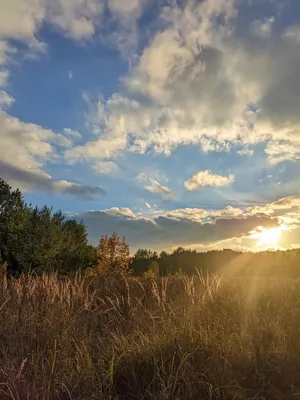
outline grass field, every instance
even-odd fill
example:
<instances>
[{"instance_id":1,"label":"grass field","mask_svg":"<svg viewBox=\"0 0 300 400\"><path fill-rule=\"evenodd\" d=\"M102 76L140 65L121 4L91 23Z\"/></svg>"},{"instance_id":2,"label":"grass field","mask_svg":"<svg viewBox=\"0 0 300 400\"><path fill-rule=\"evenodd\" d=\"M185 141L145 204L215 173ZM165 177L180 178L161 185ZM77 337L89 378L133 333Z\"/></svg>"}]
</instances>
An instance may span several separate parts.
<instances>
[{"instance_id":1,"label":"grass field","mask_svg":"<svg viewBox=\"0 0 300 400\"><path fill-rule=\"evenodd\" d=\"M17 280L2 281L0 288L0 399L36 400L61 399L101 399L105 400L126 399L146 400L211 399L300 399L300 282L285 279L281 281L262 279L223 280L215 276L175 277L158 279L112 278L85 278L79 275L72 279L60 278L55 275L40 276L26 275Z\"/></svg>"}]
</instances>

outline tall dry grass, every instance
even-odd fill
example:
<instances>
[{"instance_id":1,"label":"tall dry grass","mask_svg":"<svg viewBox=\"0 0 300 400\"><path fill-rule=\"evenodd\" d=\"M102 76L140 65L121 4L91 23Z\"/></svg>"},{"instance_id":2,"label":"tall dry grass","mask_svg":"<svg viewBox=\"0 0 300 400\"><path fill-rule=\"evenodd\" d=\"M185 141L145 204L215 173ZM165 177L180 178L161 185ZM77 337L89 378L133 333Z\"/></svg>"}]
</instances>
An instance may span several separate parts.
<instances>
[{"instance_id":1,"label":"tall dry grass","mask_svg":"<svg viewBox=\"0 0 300 400\"><path fill-rule=\"evenodd\" d=\"M265 280L234 280L222 283L218 277L179 277L158 279L110 278L87 278L79 274L73 279L61 278L54 274L42 276L25 275L0 285L0 399L37 400L64 399L83 400L101 399L105 400L126 399L142 400L231 399L300 399L300 283L287 280L280 282Z\"/></svg>"}]
</instances>

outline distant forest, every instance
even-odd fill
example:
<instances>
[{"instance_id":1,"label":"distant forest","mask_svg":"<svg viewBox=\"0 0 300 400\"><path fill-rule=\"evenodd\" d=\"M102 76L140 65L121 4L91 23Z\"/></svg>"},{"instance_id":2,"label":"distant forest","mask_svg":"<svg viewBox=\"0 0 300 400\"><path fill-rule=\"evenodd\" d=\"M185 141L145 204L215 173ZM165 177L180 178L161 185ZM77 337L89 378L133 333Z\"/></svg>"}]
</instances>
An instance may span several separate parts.
<instances>
[{"instance_id":1,"label":"distant forest","mask_svg":"<svg viewBox=\"0 0 300 400\"><path fill-rule=\"evenodd\" d=\"M102 236L99 240L98 246L93 246L88 243L86 228L83 223L67 218L61 211L55 212L50 208L46 206L39 208L26 204L19 190L13 190L6 181L0 178L0 264L5 265L9 274L18 275L23 272L32 271L40 272L57 271L62 274L68 274L80 269L86 270L93 274L123 273L139 276L191 275L209 272L228 277L256 276L261 277L296 277L300 275L300 250L296 250L254 253L244 253L231 250L198 252L179 247L171 253L163 252L159 253L146 249L139 249L134 256L130 256L130 250L125 238L120 239L116 233L110 237Z\"/></svg>"}]
</instances>

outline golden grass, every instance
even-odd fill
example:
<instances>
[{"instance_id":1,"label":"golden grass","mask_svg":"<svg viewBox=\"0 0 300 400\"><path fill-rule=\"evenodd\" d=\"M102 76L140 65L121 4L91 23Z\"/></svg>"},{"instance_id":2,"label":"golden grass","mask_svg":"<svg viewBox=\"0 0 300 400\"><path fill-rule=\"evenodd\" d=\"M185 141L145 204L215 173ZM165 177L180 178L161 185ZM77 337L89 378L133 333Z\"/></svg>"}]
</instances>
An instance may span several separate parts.
<instances>
[{"instance_id":1,"label":"golden grass","mask_svg":"<svg viewBox=\"0 0 300 400\"><path fill-rule=\"evenodd\" d=\"M60 278L56 274L37 276L31 274L12 279L0 286L0 399L37 400L64 399L83 400L101 399L105 400L128 399L140 400L233 399L300 399L300 293L299 282L286 279L278 283L274 280L242 279L223 282L216 276L177 277L157 279L140 279L120 277L108 278L93 277L89 278L79 274L74 278Z\"/></svg>"}]
</instances>

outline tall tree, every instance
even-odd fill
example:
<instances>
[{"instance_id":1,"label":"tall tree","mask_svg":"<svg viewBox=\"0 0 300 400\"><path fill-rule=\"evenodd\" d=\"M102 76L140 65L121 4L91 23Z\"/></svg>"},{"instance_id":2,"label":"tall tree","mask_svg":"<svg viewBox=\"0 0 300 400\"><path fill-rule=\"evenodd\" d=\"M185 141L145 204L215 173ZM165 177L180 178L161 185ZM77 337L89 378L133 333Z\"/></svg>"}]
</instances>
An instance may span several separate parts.
<instances>
[{"instance_id":1,"label":"tall tree","mask_svg":"<svg viewBox=\"0 0 300 400\"><path fill-rule=\"evenodd\" d=\"M13 265L17 270L19 267L15 255L19 244L22 239L22 233L27 220L28 214L27 210L20 191L18 190L13 190L4 180L0 178L0 262L6 262L9 268Z\"/></svg>"},{"instance_id":2,"label":"tall tree","mask_svg":"<svg viewBox=\"0 0 300 400\"><path fill-rule=\"evenodd\" d=\"M14 190L4 181L0 178L0 261L7 263L9 273L16 274L29 269L38 271L53 270L58 270L63 273L72 271L81 268L95 266L96 262L96 249L88 244L86 228L83 224L73 220L68 219L61 211L53 213L52 209L45 206L41 208L33 208L25 204L19 190Z\"/></svg>"}]
</instances>

